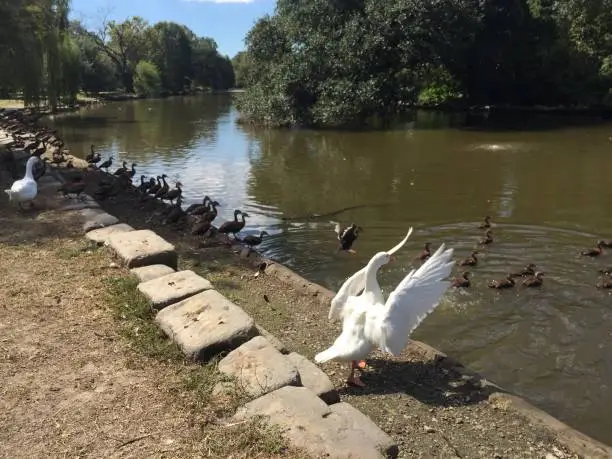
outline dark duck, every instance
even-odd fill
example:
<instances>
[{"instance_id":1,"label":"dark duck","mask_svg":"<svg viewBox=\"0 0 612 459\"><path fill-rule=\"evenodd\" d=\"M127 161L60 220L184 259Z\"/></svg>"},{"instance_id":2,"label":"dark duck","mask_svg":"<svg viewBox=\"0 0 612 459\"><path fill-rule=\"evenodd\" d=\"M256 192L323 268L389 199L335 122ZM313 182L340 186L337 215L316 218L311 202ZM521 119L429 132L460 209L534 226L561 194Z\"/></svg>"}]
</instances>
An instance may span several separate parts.
<instances>
[{"instance_id":1,"label":"dark duck","mask_svg":"<svg viewBox=\"0 0 612 459\"><path fill-rule=\"evenodd\" d=\"M469 278L471 274L469 271L464 271L461 276L456 278L452 280L451 285L451 287L456 288L469 288L471 284L471 282Z\"/></svg>"},{"instance_id":2,"label":"dark duck","mask_svg":"<svg viewBox=\"0 0 612 459\"><path fill-rule=\"evenodd\" d=\"M357 252L351 248L358 237L360 231L363 231L363 229L354 223L342 230L339 223L336 223L335 227L335 231L337 235L340 242L339 250L340 250L355 254Z\"/></svg>"},{"instance_id":3,"label":"dark duck","mask_svg":"<svg viewBox=\"0 0 612 459\"><path fill-rule=\"evenodd\" d=\"M505 279L495 280L491 281L488 285L489 288L498 289L505 289L512 288L515 286L515 282L513 278L511 273L508 273Z\"/></svg>"},{"instance_id":4,"label":"dark duck","mask_svg":"<svg viewBox=\"0 0 612 459\"><path fill-rule=\"evenodd\" d=\"M599 240L601 241L597 241L597 243L596 247L592 249L588 249L581 252L581 256L597 257L603 254L604 242L604 241Z\"/></svg>"}]
</instances>

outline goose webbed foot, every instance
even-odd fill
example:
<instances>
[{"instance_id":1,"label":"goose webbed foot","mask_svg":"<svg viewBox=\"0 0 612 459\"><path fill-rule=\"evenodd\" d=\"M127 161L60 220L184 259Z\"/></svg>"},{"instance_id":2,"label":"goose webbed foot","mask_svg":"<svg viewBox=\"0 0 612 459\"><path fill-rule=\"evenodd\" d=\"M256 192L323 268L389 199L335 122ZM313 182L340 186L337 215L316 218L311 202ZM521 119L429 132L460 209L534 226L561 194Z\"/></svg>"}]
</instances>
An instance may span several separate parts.
<instances>
[{"instance_id":1,"label":"goose webbed foot","mask_svg":"<svg viewBox=\"0 0 612 459\"><path fill-rule=\"evenodd\" d=\"M361 381L360 376L356 375L355 374L356 366L359 364L355 361L353 361L349 363L350 371L349 375L347 379L347 384L353 386L354 386L363 388L367 386Z\"/></svg>"}]
</instances>

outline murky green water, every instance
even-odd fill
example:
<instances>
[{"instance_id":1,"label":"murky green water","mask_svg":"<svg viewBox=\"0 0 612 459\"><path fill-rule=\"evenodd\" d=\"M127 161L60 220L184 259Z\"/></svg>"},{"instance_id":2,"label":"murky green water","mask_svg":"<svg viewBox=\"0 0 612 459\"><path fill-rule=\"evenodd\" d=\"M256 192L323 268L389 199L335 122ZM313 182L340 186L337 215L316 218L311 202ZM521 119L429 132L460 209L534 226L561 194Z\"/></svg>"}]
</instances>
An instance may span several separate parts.
<instances>
[{"instance_id":1,"label":"murky green water","mask_svg":"<svg viewBox=\"0 0 612 459\"><path fill-rule=\"evenodd\" d=\"M597 269L612 264L612 254L596 260L577 257L581 248L593 246L597 237L612 238L612 125L588 120L565 127L550 119L520 119L496 128L490 119L486 129L459 115L419 113L413 120L391 131L363 133L259 130L237 126L230 96L220 95L166 100L119 103L89 109L76 116L57 119L56 124L74 154L85 154L93 142L105 158L111 151L117 160L136 161L139 173L158 174L164 171L184 184L188 204L207 194L223 203L219 220L228 219L235 207L251 214L245 233L265 229L273 235L261 246L265 253L312 280L335 289L377 251L389 248L401 239L410 225L416 230L394 266L382 271L379 277L387 291L398 282L425 241L444 242L455 248L457 257L465 258L481 236L478 223L487 213L493 217L495 243L485 250L474 272L473 288L466 292L448 292L443 303L419 328L414 337L444 350L501 385L526 396L547 411L600 440L612 445L612 296L595 288ZM517 289L500 293L486 289L487 280L533 261L546 273L545 285L539 290ZM365 230L354 246L357 256L339 252L330 220L359 223ZM306 215L327 213L353 206L360 206L329 218L308 219Z\"/></svg>"}]
</instances>

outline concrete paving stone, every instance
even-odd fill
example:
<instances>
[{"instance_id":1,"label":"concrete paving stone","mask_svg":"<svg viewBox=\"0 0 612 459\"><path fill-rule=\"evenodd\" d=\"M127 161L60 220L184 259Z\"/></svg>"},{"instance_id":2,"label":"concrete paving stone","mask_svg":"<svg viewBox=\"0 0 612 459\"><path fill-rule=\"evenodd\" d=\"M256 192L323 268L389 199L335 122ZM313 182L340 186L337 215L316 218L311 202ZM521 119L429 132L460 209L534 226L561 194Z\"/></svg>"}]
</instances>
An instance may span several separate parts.
<instances>
[{"instance_id":1,"label":"concrete paving stone","mask_svg":"<svg viewBox=\"0 0 612 459\"><path fill-rule=\"evenodd\" d=\"M222 352L233 350L258 334L253 319L239 307L215 290L207 290L167 307L156 314L155 321L168 336L179 345L187 357L199 361L207 361Z\"/></svg>"},{"instance_id":2,"label":"concrete paving stone","mask_svg":"<svg viewBox=\"0 0 612 459\"><path fill-rule=\"evenodd\" d=\"M262 336L268 340L277 350L283 354L288 354L289 352L288 348L276 337L269 332L259 324L255 324L258 331L258 334Z\"/></svg>"},{"instance_id":3,"label":"concrete paving stone","mask_svg":"<svg viewBox=\"0 0 612 459\"><path fill-rule=\"evenodd\" d=\"M203 291L213 289L212 283L190 270L176 272L144 282L141 282L138 286L138 290L148 298L153 308L159 310Z\"/></svg>"},{"instance_id":4,"label":"concrete paving stone","mask_svg":"<svg viewBox=\"0 0 612 459\"><path fill-rule=\"evenodd\" d=\"M145 282L167 275L175 272L175 270L165 265L158 264L152 265L134 268L129 271L138 278L140 282Z\"/></svg>"},{"instance_id":5,"label":"concrete paving stone","mask_svg":"<svg viewBox=\"0 0 612 459\"><path fill-rule=\"evenodd\" d=\"M110 226L119 223L119 220L115 217L105 212L100 209L92 208L80 210L80 215L84 218L83 231L86 233L94 229Z\"/></svg>"},{"instance_id":6,"label":"concrete paving stone","mask_svg":"<svg viewBox=\"0 0 612 459\"><path fill-rule=\"evenodd\" d=\"M301 386L300 376L296 367L268 341L263 336L257 336L231 352L219 362L218 367L219 371L235 378L239 388L243 390L251 397L258 397L288 385Z\"/></svg>"},{"instance_id":7,"label":"concrete paving stone","mask_svg":"<svg viewBox=\"0 0 612 459\"><path fill-rule=\"evenodd\" d=\"M115 233L109 236L108 244L126 264L130 268L138 267L156 264L164 264L174 269L177 269L178 259L178 255L174 246L150 230L135 230L135 231ZM116 220L113 224L118 223Z\"/></svg>"},{"instance_id":8,"label":"concrete paving stone","mask_svg":"<svg viewBox=\"0 0 612 459\"><path fill-rule=\"evenodd\" d=\"M300 374L301 381L302 385L313 392L328 404L338 403L340 399L339 395L333 384L325 372L324 372L316 365L305 357L298 353L292 352L286 356L297 368Z\"/></svg>"},{"instance_id":9,"label":"concrete paving stone","mask_svg":"<svg viewBox=\"0 0 612 459\"><path fill-rule=\"evenodd\" d=\"M307 388L286 386L254 400L239 408L234 418L238 421L249 419L261 415L272 424L280 427L293 446L301 448L316 457L379 459L387 457L396 458L399 452L397 444L366 416L351 406L344 403L328 405Z\"/></svg>"},{"instance_id":10,"label":"concrete paving stone","mask_svg":"<svg viewBox=\"0 0 612 459\"><path fill-rule=\"evenodd\" d=\"M110 226L93 230L86 233L86 238L100 245L106 244L111 234L114 234L120 232L124 232L133 231L133 228L129 225L122 223L118 223Z\"/></svg>"}]
</instances>

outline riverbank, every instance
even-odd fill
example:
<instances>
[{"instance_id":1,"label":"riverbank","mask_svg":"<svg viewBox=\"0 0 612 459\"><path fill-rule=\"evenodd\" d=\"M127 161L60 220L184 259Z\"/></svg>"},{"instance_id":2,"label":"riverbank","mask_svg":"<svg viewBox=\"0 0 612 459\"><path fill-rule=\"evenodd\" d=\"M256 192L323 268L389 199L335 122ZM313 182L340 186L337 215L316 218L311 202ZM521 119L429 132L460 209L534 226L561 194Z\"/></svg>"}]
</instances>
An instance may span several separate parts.
<instances>
[{"instance_id":1,"label":"riverbank","mask_svg":"<svg viewBox=\"0 0 612 459\"><path fill-rule=\"evenodd\" d=\"M544 416L537 410L517 410L515 404L520 401L508 396L476 375L471 375L455 362L420 343L412 343L398 360L375 355L363 380L371 386L364 391L344 388L344 367L332 364L324 367L341 392L341 396L372 418L400 444L400 454L404 457L544 457L549 454L555 457L605 457L607 453L599 445ZM180 254L180 269L191 268L211 280L218 290L253 316L261 324L280 338L288 349L298 351L309 357L329 344L338 332L337 325L329 324L326 317L329 303L329 292L300 279L278 265L272 265L265 276L253 277L255 263L233 252L239 248L214 245L214 240L191 238L183 228L175 229L162 225L156 217L148 221L161 206L156 203L140 203L135 195L125 194L101 202L103 208L135 228L151 228L176 246ZM85 175L89 192L94 189L102 174L94 173ZM207 247L199 247L205 240ZM539 423L535 420L538 416L543 420ZM67 176L75 172L65 171Z\"/></svg>"}]
</instances>

